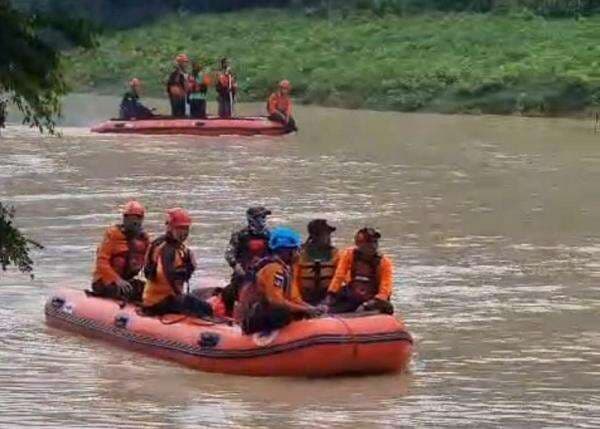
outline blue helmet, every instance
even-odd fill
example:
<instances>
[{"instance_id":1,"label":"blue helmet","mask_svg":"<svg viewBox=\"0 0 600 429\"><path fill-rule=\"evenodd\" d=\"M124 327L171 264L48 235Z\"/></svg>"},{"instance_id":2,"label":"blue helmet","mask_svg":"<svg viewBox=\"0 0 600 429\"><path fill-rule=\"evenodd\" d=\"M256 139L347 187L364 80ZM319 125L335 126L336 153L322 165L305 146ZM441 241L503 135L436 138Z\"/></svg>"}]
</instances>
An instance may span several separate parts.
<instances>
[{"instance_id":1,"label":"blue helmet","mask_svg":"<svg viewBox=\"0 0 600 429\"><path fill-rule=\"evenodd\" d=\"M269 246L270 250L275 251L281 249L298 249L301 245L301 237L299 233L293 229L288 227L275 227L271 232L269 242Z\"/></svg>"}]
</instances>

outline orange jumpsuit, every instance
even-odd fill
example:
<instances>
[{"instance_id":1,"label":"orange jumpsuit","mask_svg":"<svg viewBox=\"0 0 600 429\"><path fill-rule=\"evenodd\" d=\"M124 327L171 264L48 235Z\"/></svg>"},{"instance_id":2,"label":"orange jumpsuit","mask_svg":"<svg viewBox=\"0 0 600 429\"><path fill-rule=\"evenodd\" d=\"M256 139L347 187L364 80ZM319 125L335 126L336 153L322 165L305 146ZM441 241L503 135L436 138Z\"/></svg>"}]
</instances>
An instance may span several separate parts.
<instances>
[{"instance_id":1,"label":"orange jumpsuit","mask_svg":"<svg viewBox=\"0 0 600 429\"><path fill-rule=\"evenodd\" d=\"M249 334L254 332L267 331L283 327L292 322L294 313L303 313L309 307L302 300L300 292L292 283L291 269L287 264L277 257L269 257L258 263L255 282L243 288L240 294L238 319L241 324L244 333Z\"/></svg>"},{"instance_id":2,"label":"orange jumpsuit","mask_svg":"<svg viewBox=\"0 0 600 429\"><path fill-rule=\"evenodd\" d=\"M143 266L145 254L149 246L149 236L144 232L140 233L137 237L128 238L120 225L115 225L108 228L105 232L103 240L97 250L97 255L95 269L93 275L93 284L101 284L107 287L114 286L117 281L121 279L128 281L132 279L139 273Z\"/></svg>"},{"instance_id":3,"label":"orange jumpsuit","mask_svg":"<svg viewBox=\"0 0 600 429\"><path fill-rule=\"evenodd\" d=\"M145 272L147 280L143 295L143 303L144 307L151 307L166 301L167 299L182 295L184 283L189 280L195 268L195 262L189 250L183 243L171 244L166 241L164 237L154 242L147 255L146 262ZM165 266L166 262L164 255L167 246L171 246L173 252L172 259L169 266Z\"/></svg>"},{"instance_id":4,"label":"orange jumpsuit","mask_svg":"<svg viewBox=\"0 0 600 429\"><path fill-rule=\"evenodd\" d=\"M279 92L275 92L269 96L267 107L268 113L270 116L279 112L283 114L287 117L291 117L292 113L292 102L290 97Z\"/></svg>"},{"instance_id":5,"label":"orange jumpsuit","mask_svg":"<svg viewBox=\"0 0 600 429\"><path fill-rule=\"evenodd\" d=\"M337 294L345 285L351 289L355 289L358 294L364 296L364 302L374 298L381 300L388 301L391 297L393 285L393 266L391 260L385 256L381 256L377 267L369 267L365 264L358 261L355 255L356 248L352 247L343 251L334 276L328 289L329 293Z\"/></svg>"}]
</instances>

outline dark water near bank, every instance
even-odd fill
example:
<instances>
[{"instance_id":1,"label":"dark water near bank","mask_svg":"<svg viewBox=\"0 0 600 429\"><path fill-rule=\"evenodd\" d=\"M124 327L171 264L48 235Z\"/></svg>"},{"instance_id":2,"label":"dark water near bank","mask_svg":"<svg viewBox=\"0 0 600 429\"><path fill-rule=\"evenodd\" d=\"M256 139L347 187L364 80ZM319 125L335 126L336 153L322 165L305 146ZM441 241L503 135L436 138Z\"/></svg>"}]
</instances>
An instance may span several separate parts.
<instances>
[{"instance_id":1,"label":"dark water near bank","mask_svg":"<svg viewBox=\"0 0 600 429\"><path fill-rule=\"evenodd\" d=\"M593 135L590 123L576 120L448 116L351 111L317 108L298 108L301 133L281 138L115 137L88 134L84 125L113 112L109 100L102 98L91 108L87 98L73 98L66 111L67 125L62 139L39 136L23 127L9 127L0 139L0 200L16 205L19 225L47 248L35 254L36 280L9 271L0 278L0 427L348 427L600 427L600 192L600 137ZM338 226L337 245L348 245L355 229L368 223L382 228L382 249L393 258L396 272L394 303L417 338L417 351L410 374L321 380L261 379L207 374L46 328L41 307L52 289L63 285L82 288L88 284L95 248L105 226L117 220L118 205L135 196L148 205L148 231L159 233L164 208L179 205L189 208L195 220L191 239L201 266L196 285L206 276L225 279L228 271L222 255L230 230L243 220L243 211L249 204L263 203L274 210L273 224L290 224L301 229L313 216L325 216ZM243 111L254 114L261 106L244 106Z\"/></svg>"}]
</instances>

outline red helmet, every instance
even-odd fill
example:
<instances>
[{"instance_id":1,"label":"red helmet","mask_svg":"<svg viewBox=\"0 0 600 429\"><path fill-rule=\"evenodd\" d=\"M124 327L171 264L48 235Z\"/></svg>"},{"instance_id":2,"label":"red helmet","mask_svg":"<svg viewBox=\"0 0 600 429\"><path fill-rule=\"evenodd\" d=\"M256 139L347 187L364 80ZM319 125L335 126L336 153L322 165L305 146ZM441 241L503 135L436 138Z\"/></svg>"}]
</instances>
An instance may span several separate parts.
<instances>
[{"instance_id":1,"label":"red helmet","mask_svg":"<svg viewBox=\"0 0 600 429\"><path fill-rule=\"evenodd\" d=\"M376 229L368 227L364 227L357 232L355 236L355 244L360 245L365 243L372 242L377 243L381 236L381 234Z\"/></svg>"},{"instance_id":2,"label":"red helmet","mask_svg":"<svg viewBox=\"0 0 600 429\"><path fill-rule=\"evenodd\" d=\"M184 53L181 53L177 55L175 59L175 62L179 64L189 62L189 60L188 56Z\"/></svg>"},{"instance_id":3,"label":"red helmet","mask_svg":"<svg viewBox=\"0 0 600 429\"><path fill-rule=\"evenodd\" d=\"M141 81L137 78L132 78L130 82L129 83L131 87L135 86L139 86L141 85Z\"/></svg>"},{"instance_id":4,"label":"red helmet","mask_svg":"<svg viewBox=\"0 0 600 429\"><path fill-rule=\"evenodd\" d=\"M167 211L167 217L166 224L171 227L187 227L191 226L192 222L191 217L185 209L181 208L173 208L168 210Z\"/></svg>"},{"instance_id":5,"label":"red helmet","mask_svg":"<svg viewBox=\"0 0 600 429\"><path fill-rule=\"evenodd\" d=\"M122 212L124 216L127 215L134 215L142 217L146 216L145 215L145 209L143 205L137 201L133 200L131 200L124 205L123 208Z\"/></svg>"},{"instance_id":6,"label":"red helmet","mask_svg":"<svg viewBox=\"0 0 600 429\"><path fill-rule=\"evenodd\" d=\"M291 89L291 83L287 80L283 79L279 84L279 87L283 89Z\"/></svg>"}]
</instances>

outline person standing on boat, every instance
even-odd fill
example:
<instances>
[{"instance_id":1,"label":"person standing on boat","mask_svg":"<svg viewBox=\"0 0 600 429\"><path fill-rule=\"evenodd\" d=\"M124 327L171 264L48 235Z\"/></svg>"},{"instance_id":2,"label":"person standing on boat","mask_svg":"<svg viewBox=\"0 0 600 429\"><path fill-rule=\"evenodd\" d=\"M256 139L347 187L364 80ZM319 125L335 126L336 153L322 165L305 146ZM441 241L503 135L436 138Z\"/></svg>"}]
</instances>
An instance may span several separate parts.
<instances>
[{"instance_id":1,"label":"person standing on boat","mask_svg":"<svg viewBox=\"0 0 600 429\"><path fill-rule=\"evenodd\" d=\"M189 59L187 55L183 53L179 53L175 59L175 68L169 76L167 83L167 94L168 94L171 106L171 113L173 117L181 118L186 116L187 75L187 68L189 63Z\"/></svg>"},{"instance_id":2,"label":"person standing on boat","mask_svg":"<svg viewBox=\"0 0 600 429\"><path fill-rule=\"evenodd\" d=\"M300 292L294 287L292 280L292 266L297 256L301 242L299 234L291 228L279 227L273 230L269 240L269 247L271 254L258 262L254 268L255 272L254 281L243 289L240 294L239 312L236 316L245 334L251 334L257 332L267 332L284 327L290 323L296 318L320 314L322 309L308 304L301 300Z\"/></svg>"},{"instance_id":3,"label":"person standing on boat","mask_svg":"<svg viewBox=\"0 0 600 429\"><path fill-rule=\"evenodd\" d=\"M273 213L263 206L255 206L249 208L246 212L247 226L239 231L234 232L231 236L229 244L225 252L225 259L233 270L230 284L223 290L223 300L225 304L227 314L232 314L233 308L239 294L240 287L251 279L252 272L251 268L257 261L267 256L270 231L267 225L267 217Z\"/></svg>"},{"instance_id":4,"label":"person standing on boat","mask_svg":"<svg viewBox=\"0 0 600 429\"><path fill-rule=\"evenodd\" d=\"M231 69L228 58L222 58L220 64L220 69L217 75L216 87L219 110L219 118L231 118L233 115L233 108L237 90L237 83Z\"/></svg>"},{"instance_id":5,"label":"person standing on boat","mask_svg":"<svg viewBox=\"0 0 600 429\"><path fill-rule=\"evenodd\" d=\"M201 118L203 119L207 117L206 108L206 98L208 86L210 85L210 78L208 74L203 72L202 66L198 63L194 62L192 65L192 71L188 78L188 101L190 108L190 117L195 118Z\"/></svg>"},{"instance_id":6,"label":"person standing on boat","mask_svg":"<svg viewBox=\"0 0 600 429\"><path fill-rule=\"evenodd\" d=\"M102 242L97 249L96 265L93 276L92 290L95 295L111 298L133 301L141 301L144 282L136 277L144 266L144 258L149 245L149 236L143 231L143 221L145 214L145 209L141 203L131 200L123 207L123 220L121 224L109 227L106 231Z\"/></svg>"},{"instance_id":7,"label":"person standing on boat","mask_svg":"<svg viewBox=\"0 0 600 429\"><path fill-rule=\"evenodd\" d=\"M119 119L125 120L138 119L147 119L154 116L152 110L146 107L140 102L141 82L138 78L133 78L129 84L130 88L124 95L120 104Z\"/></svg>"},{"instance_id":8,"label":"person standing on boat","mask_svg":"<svg viewBox=\"0 0 600 429\"><path fill-rule=\"evenodd\" d=\"M297 131L297 127L294 119L292 116L292 102L290 97L291 85L288 80L282 80L279 84L278 90L270 95L267 104L268 116L270 120L284 124L287 131L291 132L293 131Z\"/></svg>"},{"instance_id":9,"label":"person standing on boat","mask_svg":"<svg viewBox=\"0 0 600 429\"><path fill-rule=\"evenodd\" d=\"M379 252L379 240L381 235L376 229L366 227L359 230L355 236L355 245L343 251L333 278L328 290L328 295L326 301L330 312L337 313L352 312L358 310L375 310L389 314L393 314L393 307L390 301L393 284L393 268L391 260Z\"/></svg>"},{"instance_id":10,"label":"person standing on boat","mask_svg":"<svg viewBox=\"0 0 600 429\"><path fill-rule=\"evenodd\" d=\"M196 267L195 259L191 250L184 244L188 237L192 221L187 211L181 208L167 210L166 233L152 242L146 256L144 271L147 282L143 294L143 311L148 315L160 315L168 313L183 313L201 317L213 315L211 306L202 300L188 293L184 293L184 285L188 283Z\"/></svg>"},{"instance_id":11,"label":"person standing on boat","mask_svg":"<svg viewBox=\"0 0 600 429\"><path fill-rule=\"evenodd\" d=\"M327 295L328 287L334 275L339 259L339 250L331 244L331 234L337 229L329 225L325 219L315 219L308 223L308 229L309 237L300 250L298 261L294 266L294 271L293 280L295 287L300 291L302 299L306 302L312 305L317 305L323 302Z\"/></svg>"}]
</instances>

